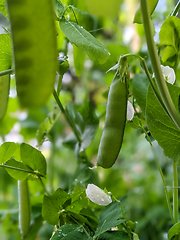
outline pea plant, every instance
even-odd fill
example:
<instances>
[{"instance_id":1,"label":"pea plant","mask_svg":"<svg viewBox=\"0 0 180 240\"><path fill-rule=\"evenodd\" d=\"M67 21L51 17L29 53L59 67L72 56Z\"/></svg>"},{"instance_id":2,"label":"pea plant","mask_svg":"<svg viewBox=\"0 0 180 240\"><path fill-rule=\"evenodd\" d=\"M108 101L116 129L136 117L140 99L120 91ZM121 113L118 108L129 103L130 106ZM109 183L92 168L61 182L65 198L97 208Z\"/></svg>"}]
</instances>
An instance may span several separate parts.
<instances>
[{"instance_id":1,"label":"pea plant","mask_svg":"<svg viewBox=\"0 0 180 240\"><path fill-rule=\"evenodd\" d=\"M156 7L161 0L141 0L134 14L134 24L142 29L146 51L133 52L130 48L122 47L114 50L107 45L108 34L103 32L106 21L110 24L106 18L101 18L104 13L108 13L107 17L113 18L114 13L118 16L118 10L124 1L113 1L101 11L102 1L80 1L40 0L36 1L28 0L2 0L0 6L3 33L0 34L0 134L1 138L0 155L0 168L2 181L2 190L0 217L7 239L52 239L113 240L164 239L175 240L180 239L178 167L180 160L180 92L179 82L180 22L178 15L180 5L179 1L162 21L157 42L153 39L155 34L153 16L156 12ZM164 188L163 197L166 202L166 208L163 208L161 221L167 211L166 222L161 223L163 231L154 233L154 229L149 230L143 235L143 229L138 222L138 216L129 213L128 192L121 194L113 187L115 178L120 175L120 170L124 147L127 143L126 136L133 132L139 133L136 139L143 137L143 142L147 143L151 152ZM154 143L163 151L163 157L170 160L172 168L172 186L168 188L165 172L160 163ZM105 88L103 80L97 89L95 83L84 82L93 66L96 71L93 77L95 82L102 78L97 69L101 69L101 73L111 78ZM65 84L68 76L74 78L71 85ZM12 138L14 128L18 128L16 138ZM83 101L76 101L83 94ZM110 57L115 54L115 63ZM119 30L117 26L116 32L118 40ZM75 88L79 84L80 91ZM114 175L108 175L112 170ZM106 179L103 185L101 179ZM15 199L12 205L12 195ZM115 25L119 26L116 18ZM111 5L114 12L111 13ZM94 95L98 98L96 102Z\"/></svg>"}]
</instances>

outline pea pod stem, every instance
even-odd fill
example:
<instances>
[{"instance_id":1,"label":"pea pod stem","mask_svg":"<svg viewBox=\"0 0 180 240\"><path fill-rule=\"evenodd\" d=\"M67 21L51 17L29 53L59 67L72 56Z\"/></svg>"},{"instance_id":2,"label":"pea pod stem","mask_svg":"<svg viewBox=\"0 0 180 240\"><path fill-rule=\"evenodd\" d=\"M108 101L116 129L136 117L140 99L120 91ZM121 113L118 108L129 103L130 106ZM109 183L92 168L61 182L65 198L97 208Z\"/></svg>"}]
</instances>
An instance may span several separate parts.
<instances>
[{"instance_id":1,"label":"pea pod stem","mask_svg":"<svg viewBox=\"0 0 180 240\"><path fill-rule=\"evenodd\" d=\"M10 69L0 72L0 76L3 76L8 74L12 74L14 71L14 69Z\"/></svg>"}]
</instances>

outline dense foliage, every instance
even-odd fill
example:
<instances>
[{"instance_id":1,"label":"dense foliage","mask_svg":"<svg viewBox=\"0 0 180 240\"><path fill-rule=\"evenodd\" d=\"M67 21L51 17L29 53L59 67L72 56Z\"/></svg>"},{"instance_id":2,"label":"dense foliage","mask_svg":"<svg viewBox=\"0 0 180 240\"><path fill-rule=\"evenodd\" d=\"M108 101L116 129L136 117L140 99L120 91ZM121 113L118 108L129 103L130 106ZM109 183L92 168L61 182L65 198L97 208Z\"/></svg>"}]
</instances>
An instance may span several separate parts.
<instances>
[{"instance_id":1,"label":"dense foliage","mask_svg":"<svg viewBox=\"0 0 180 240\"><path fill-rule=\"evenodd\" d=\"M1 25L0 44L0 216L0 235L2 240L24 239L55 240L89 239L100 240L150 240L179 239L180 225L178 214L178 174L180 159L180 70L179 66L180 38L180 21L178 14L180 3L168 0L156 0L126 1L112 0L105 4L104 0L34 0L0 0L0 21Z\"/></svg>"}]
</instances>

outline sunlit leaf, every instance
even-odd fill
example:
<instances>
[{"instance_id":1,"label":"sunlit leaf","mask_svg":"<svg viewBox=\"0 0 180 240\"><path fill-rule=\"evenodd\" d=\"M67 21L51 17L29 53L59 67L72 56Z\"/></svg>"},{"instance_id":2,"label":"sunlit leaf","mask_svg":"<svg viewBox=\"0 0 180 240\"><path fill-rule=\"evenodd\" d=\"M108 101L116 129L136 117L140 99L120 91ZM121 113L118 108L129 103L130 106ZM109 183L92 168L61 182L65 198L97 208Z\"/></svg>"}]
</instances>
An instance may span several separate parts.
<instances>
[{"instance_id":1,"label":"sunlit leaf","mask_svg":"<svg viewBox=\"0 0 180 240\"><path fill-rule=\"evenodd\" d=\"M80 26L73 22L68 21L64 19L63 18L60 22L60 27L62 31L66 36L72 44L76 45L78 48L89 56L91 60L99 62L101 64L105 63L109 57L109 53L107 49L105 48L103 44L102 44L87 31L81 26Z\"/></svg>"},{"instance_id":2,"label":"sunlit leaf","mask_svg":"<svg viewBox=\"0 0 180 240\"><path fill-rule=\"evenodd\" d=\"M13 142L7 142L3 143L0 147L0 163L3 163L10 159L13 155L18 147L18 144L17 144Z\"/></svg>"},{"instance_id":3,"label":"sunlit leaf","mask_svg":"<svg viewBox=\"0 0 180 240\"><path fill-rule=\"evenodd\" d=\"M20 146L20 154L22 162L26 165L29 166L32 170L44 175L46 175L46 162L45 158L41 152L35 148L25 143L22 143Z\"/></svg>"},{"instance_id":4,"label":"sunlit leaf","mask_svg":"<svg viewBox=\"0 0 180 240\"><path fill-rule=\"evenodd\" d=\"M62 205L69 199L70 199L70 195L69 195L62 189L58 188L52 195L45 195L43 200L42 211L42 215L43 217L49 224L54 225L58 224L59 223L59 219L60 211L64 210Z\"/></svg>"},{"instance_id":5,"label":"sunlit leaf","mask_svg":"<svg viewBox=\"0 0 180 240\"><path fill-rule=\"evenodd\" d=\"M164 154L170 158L175 162L178 164L180 163L180 131L177 127L168 116L159 103L150 86L149 85L147 96L146 117L148 128L154 138L158 141L159 145L163 148L164 152ZM178 111L178 101L180 93L180 88L174 85L167 83L168 88L173 101L176 108Z\"/></svg>"}]
</instances>

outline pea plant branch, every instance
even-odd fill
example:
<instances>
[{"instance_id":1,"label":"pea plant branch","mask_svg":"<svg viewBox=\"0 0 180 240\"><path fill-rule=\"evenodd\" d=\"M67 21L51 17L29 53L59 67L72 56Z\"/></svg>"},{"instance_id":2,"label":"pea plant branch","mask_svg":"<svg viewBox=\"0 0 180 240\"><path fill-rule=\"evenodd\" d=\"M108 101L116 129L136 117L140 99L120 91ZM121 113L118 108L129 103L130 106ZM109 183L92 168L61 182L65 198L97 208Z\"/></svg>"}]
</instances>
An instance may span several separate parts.
<instances>
[{"instance_id":1,"label":"pea plant branch","mask_svg":"<svg viewBox=\"0 0 180 240\"><path fill-rule=\"evenodd\" d=\"M55 89L54 89L53 93L54 99L55 97L56 102L58 105L60 109L64 115L67 121L71 127L80 145L82 141L79 133L74 123L69 114L63 106L59 98Z\"/></svg>"},{"instance_id":2,"label":"pea plant branch","mask_svg":"<svg viewBox=\"0 0 180 240\"><path fill-rule=\"evenodd\" d=\"M141 0L141 6L143 23L146 39L148 50L150 56L151 62L155 76L156 83L159 91L160 95L169 115L176 126L180 129L180 116L178 112L177 112L173 103L169 92L165 81L161 70L159 57L158 56L156 47L153 38L150 16L148 7L147 0ZM173 162L174 180L174 186L173 193L174 191L173 198L173 212L175 223L179 222L178 221L178 190L177 192L178 183L177 164Z\"/></svg>"}]
</instances>

